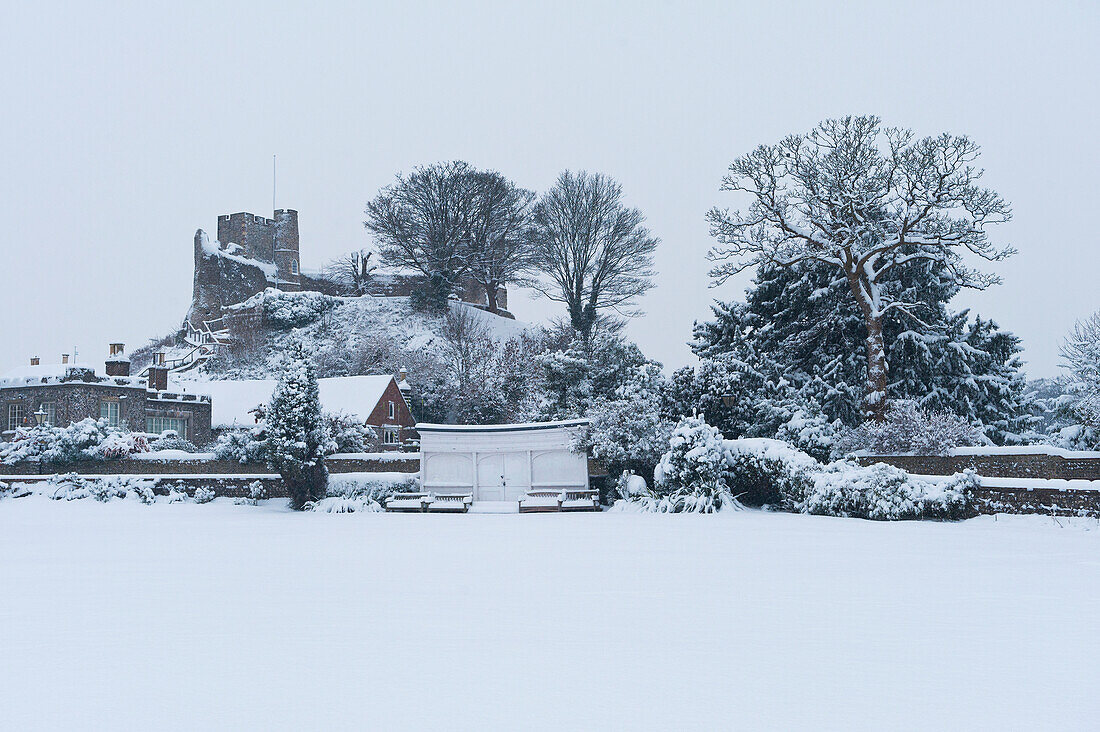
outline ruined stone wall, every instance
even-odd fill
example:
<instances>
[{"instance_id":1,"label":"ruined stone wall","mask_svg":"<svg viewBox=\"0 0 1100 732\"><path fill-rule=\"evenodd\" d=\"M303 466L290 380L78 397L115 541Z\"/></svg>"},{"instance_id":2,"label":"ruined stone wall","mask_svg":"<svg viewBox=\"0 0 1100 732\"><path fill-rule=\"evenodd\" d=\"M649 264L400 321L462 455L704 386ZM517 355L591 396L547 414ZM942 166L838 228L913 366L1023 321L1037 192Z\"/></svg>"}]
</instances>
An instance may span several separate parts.
<instances>
[{"instance_id":1,"label":"ruined stone wall","mask_svg":"<svg viewBox=\"0 0 1100 732\"><path fill-rule=\"evenodd\" d=\"M210 252L211 245L205 232L200 229L196 232L194 242L194 273L192 305L187 318L196 327L201 327L202 321L218 319L221 315L222 307L242 302L267 288L270 284L266 272L259 266L253 266L234 258L222 257Z\"/></svg>"}]
</instances>

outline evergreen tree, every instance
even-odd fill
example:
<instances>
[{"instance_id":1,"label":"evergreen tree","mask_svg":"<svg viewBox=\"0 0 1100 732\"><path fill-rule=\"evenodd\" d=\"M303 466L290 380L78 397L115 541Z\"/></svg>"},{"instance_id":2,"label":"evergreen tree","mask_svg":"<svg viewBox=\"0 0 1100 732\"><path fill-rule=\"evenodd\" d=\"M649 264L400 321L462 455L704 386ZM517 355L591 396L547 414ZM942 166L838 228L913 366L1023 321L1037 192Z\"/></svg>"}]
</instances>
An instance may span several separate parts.
<instances>
[{"instance_id":1,"label":"evergreen tree","mask_svg":"<svg viewBox=\"0 0 1100 732\"><path fill-rule=\"evenodd\" d=\"M862 420L860 410L866 366L864 326L858 308L847 293L847 286L829 267L809 264L793 268L761 267L743 303L715 303L713 321L696 324L693 350L704 361L729 352L744 360L748 353L768 384L787 382L798 398L793 403L791 392L779 399L795 407L798 400L829 423L854 426ZM1021 440L1032 422L1018 354L1019 340L989 320L969 320L968 312L952 313L946 304L958 291L957 283L942 273L943 264L916 260L896 268L881 285L895 300L918 304L907 311L893 310L882 321L888 367L888 398L917 400L923 408L949 411L981 428L997 444ZM756 399L773 398L761 392Z\"/></svg>"},{"instance_id":2,"label":"evergreen tree","mask_svg":"<svg viewBox=\"0 0 1100 732\"><path fill-rule=\"evenodd\" d=\"M287 487L292 507L300 511L307 503L325 498L328 476L323 457L334 452L336 447L321 411L318 385L313 365L303 344L299 341L292 341L285 358L284 369L265 413L267 432L266 460L269 466L280 474Z\"/></svg>"}]
</instances>

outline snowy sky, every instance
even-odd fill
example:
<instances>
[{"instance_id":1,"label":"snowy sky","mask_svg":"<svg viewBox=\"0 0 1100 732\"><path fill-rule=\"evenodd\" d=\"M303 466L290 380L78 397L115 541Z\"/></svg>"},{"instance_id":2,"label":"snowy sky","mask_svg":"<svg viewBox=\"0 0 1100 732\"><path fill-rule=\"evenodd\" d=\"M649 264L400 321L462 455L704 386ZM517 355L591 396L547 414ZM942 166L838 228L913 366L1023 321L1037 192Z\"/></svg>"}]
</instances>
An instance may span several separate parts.
<instances>
[{"instance_id":1,"label":"snowy sky","mask_svg":"<svg viewBox=\"0 0 1100 732\"><path fill-rule=\"evenodd\" d=\"M99 363L112 339L136 346L177 326L190 303L194 230L216 230L216 215L236 211L271 212L271 155L279 158L278 206L300 210L303 266L308 268L369 243L361 224L363 204L398 171L449 158L499 170L526 187L544 191L563 168L598 170L616 177L662 242L657 258L658 286L642 303L648 314L629 330L646 352L674 367L688 362L691 323L707 316L711 298L740 298L746 279L708 290L706 209L730 202L717 188L729 160L758 144L807 130L824 117L870 112L926 135L944 130L969 134L983 146L986 182L1013 203L1016 218L998 234L1021 253L1000 268L1006 283L993 291L964 296L964 302L1022 336L1031 375L1056 374L1058 345L1074 320L1100 308L1100 257L1091 227L1097 201L1100 17L1096 3L915 3L912 11L883 7L886 3L781 4L742 10L729 3L479 3L474 9L395 2L389 8L319 2L276 8L241 3L25 4L8 7L0 34L0 166L2 372L38 354L47 362L77 347L83 360ZM514 293L511 307L521 319L540 321L558 312L558 306Z\"/></svg>"}]
</instances>

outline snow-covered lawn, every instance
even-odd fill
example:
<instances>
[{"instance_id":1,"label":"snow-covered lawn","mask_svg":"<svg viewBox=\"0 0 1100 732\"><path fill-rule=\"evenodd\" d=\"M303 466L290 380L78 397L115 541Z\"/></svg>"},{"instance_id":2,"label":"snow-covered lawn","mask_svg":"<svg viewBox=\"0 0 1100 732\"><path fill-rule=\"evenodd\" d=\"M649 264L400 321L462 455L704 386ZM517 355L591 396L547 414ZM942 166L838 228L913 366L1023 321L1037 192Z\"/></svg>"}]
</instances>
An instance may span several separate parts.
<instances>
[{"instance_id":1,"label":"snow-covered lawn","mask_svg":"<svg viewBox=\"0 0 1100 732\"><path fill-rule=\"evenodd\" d=\"M0 502L0 729L701 729L1095 729L1100 722L1100 530L1096 521L1021 517L982 518L960 523L884 523L749 511L719 516L622 514L478 515L292 514L273 500L255 508L220 499L208 505L50 500L35 496Z\"/></svg>"}]
</instances>

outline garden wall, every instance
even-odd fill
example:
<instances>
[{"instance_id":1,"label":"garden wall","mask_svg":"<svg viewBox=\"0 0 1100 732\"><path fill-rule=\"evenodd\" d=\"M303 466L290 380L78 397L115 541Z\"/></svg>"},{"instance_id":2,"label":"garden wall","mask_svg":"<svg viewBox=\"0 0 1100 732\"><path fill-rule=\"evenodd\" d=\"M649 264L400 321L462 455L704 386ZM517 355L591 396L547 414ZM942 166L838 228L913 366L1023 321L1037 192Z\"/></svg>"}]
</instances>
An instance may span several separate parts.
<instances>
[{"instance_id":1,"label":"garden wall","mask_svg":"<svg viewBox=\"0 0 1100 732\"><path fill-rule=\"evenodd\" d=\"M1016 448L995 449L991 448L981 452L958 450L953 454L944 456L889 455L861 456L856 459L865 465L881 462L893 465L911 473L931 475L950 475L969 469L984 477L1057 479L1066 480L1100 480L1100 453L1084 453L1050 449L1039 452L1021 452Z\"/></svg>"},{"instance_id":2,"label":"garden wall","mask_svg":"<svg viewBox=\"0 0 1100 732\"><path fill-rule=\"evenodd\" d=\"M83 475L220 475L257 475L270 473L270 469L264 464L242 464L238 462L198 458L186 459L132 459L86 462L65 466L53 466L47 467L32 463L12 465L0 465L0 475L49 475L60 473L74 472ZM343 453L326 458L326 464L331 473L387 472L417 473L420 467L420 453Z\"/></svg>"}]
</instances>

